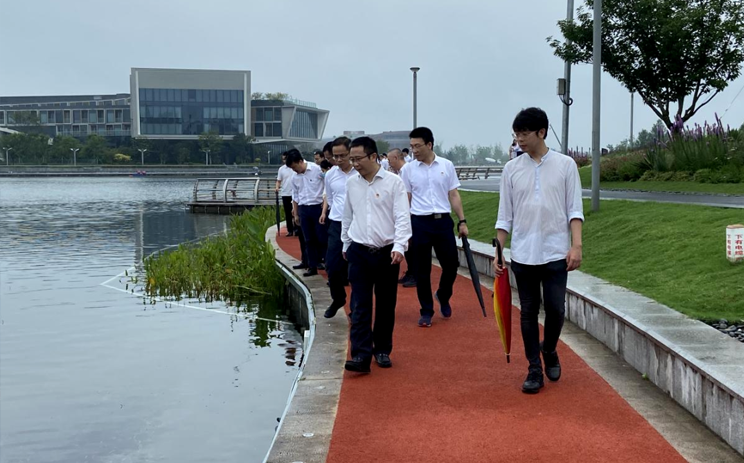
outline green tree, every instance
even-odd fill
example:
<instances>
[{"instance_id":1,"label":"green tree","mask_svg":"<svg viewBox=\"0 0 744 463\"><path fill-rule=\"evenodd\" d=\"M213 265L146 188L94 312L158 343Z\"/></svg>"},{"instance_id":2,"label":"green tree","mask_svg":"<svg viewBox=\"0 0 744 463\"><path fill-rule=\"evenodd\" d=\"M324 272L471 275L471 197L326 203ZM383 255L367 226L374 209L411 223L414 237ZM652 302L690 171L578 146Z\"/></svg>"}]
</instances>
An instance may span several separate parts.
<instances>
[{"instance_id":1,"label":"green tree","mask_svg":"<svg viewBox=\"0 0 744 463\"><path fill-rule=\"evenodd\" d=\"M88 161L93 160L98 164L103 163L111 163L113 160L113 154L107 143L106 139L98 135L93 134L88 136L79 154L78 159L87 159Z\"/></svg>"},{"instance_id":2,"label":"green tree","mask_svg":"<svg viewBox=\"0 0 744 463\"><path fill-rule=\"evenodd\" d=\"M639 94L643 100L670 129L677 117L686 122L701 108L707 104L733 80L739 76L744 58L744 3L740 0L604 0L602 24L602 64L605 70L630 90ZM556 55L570 63L588 63L592 61L593 34L592 0L586 0L586 6L579 7L576 21L563 20L558 23L565 41L547 37Z\"/></svg>"},{"instance_id":3,"label":"green tree","mask_svg":"<svg viewBox=\"0 0 744 463\"><path fill-rule=\"evenodd\" d=\"M386 153L389 151L390 147L389 143L386 141L381 139L379 140L375 140L377 147L378 152L381 153Z\"/></svg>"},{"instance_id":4,"label":"green tree","mask_svg":"<svg viewBox=\"0 0 744 463\"><path fill-rule=\"evenodd\" d=\"M199 135L199 146L202 151L209 151L209 155L210 159L209 164L213 164L211 160L214 155L218 154L223 142L222 138L219 135L216 131L211 131L209 132L205 132Z\"/></svg>"},{"instance_id":5,"label":"green tree","mask_svg":"<svg viewBox=\"0 0 744 463\"><path fill-rule=\"evenodd\" d=\"M443 155L448 159L456 165L462 165L467 163L470 156L470 153L468 149L465 145L456 145L449 150Z\"/></svg>"},{"instance_id":6,"label":"green tree","mask_svg":"<svg viewBox=\"0 0 744 463\"><path fill-rule=\"evenodd\" d=\"M252 100L263 100L264 98L264 94L260 92L253 92L251 96Z\"/></svg>"},{"instance_id":7,"label":"green tree","mask_svg":"<svg viewBox=\"0 0 744 463\"><path fill-rule=\"evenodd\" d=\"M71 164L73 161L73 153L70 149L80 149L81 145L80 141L74 137L61 135L55 138L50 150L50 160L54 163Z\"/></svg>"},{"instance_id":8,"label":"green tree","mask_svg":"<svg viewBox=\"0 0 744 463\"><path fill-rule=\"evenodd\" d=\"M286 100L291 98L291 95L290 95L286 93L279 92L275 92L277 93L265 93L261 99L268 100L277 100L281 101Z\"/></svg>"}]
</instances>

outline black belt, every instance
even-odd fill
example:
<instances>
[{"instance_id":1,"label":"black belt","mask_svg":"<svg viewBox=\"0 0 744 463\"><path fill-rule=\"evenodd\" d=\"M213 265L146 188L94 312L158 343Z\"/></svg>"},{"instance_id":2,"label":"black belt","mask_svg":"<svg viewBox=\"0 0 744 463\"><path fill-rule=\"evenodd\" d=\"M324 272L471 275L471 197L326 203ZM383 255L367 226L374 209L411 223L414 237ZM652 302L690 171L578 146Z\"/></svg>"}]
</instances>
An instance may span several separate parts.
<instances>
[{"instance_id":1,"label":"black belt","mask_svg":"<svg viewBox=\"0 0 744 463\"><path fill-rule=\"evenodd\" d=\"M394 245L392 244L387 245L382 247L374 247L355 242L352 243L363 248L368 252L371 254L376 254L382 252L386 250L392 250L392 249Z\"/></svg>"},{"instance_id":2,"label":"black belt","mask_svg":"<svg viewBox=\"0 0 744 463\"><path fill-rule=\"evenodd\" d=\"M435 214L421 215L413 215L413 217L415 217L425 219L441 219L446 217L450 217L448 213L433 213Z\"/></svg>"}]
</instances>

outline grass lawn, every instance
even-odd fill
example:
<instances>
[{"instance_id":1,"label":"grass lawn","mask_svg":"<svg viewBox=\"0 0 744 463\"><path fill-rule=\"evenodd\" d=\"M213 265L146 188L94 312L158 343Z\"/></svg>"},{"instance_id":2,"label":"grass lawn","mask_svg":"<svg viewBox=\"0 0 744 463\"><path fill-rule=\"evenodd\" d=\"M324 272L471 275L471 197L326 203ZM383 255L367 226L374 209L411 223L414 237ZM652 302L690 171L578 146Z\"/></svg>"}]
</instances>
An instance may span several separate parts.
<instances>
[{"instance_id":1,"label":"grass lawn","mask_svg":"<svg viewBox=\"0 0 744 463\"><path fill-rule=\"evenodd\" d=\"M744 196L744 183L728 184L714 184L691 182L638 181L634 182L601 182L600 188L607 190L631 190L661 192L683 192L736 195L740 195ZM591 188L591 170L588 166L580 169L580 174L583 188L587 189Z\"/></svg>"},{"instance_id":2,"label":"grass lawn","mask_svg":"<svg viewBox=\"0 0 744 463\"><path fill-rule=\"evenodd\" d=\"M601 201L600 211L592 214L589 201L584 202L586 222L584 226L582 271L649 297L694 318L707 321L724 318L730 321L744 320L744 264L732 265L725 259L725 226L744 222L744 210L687 205L614 201ZM498 208L498 194L461 192L471 237L477 241L490 242L495 235L494 226Z\"/></svg>"}]
</instances>

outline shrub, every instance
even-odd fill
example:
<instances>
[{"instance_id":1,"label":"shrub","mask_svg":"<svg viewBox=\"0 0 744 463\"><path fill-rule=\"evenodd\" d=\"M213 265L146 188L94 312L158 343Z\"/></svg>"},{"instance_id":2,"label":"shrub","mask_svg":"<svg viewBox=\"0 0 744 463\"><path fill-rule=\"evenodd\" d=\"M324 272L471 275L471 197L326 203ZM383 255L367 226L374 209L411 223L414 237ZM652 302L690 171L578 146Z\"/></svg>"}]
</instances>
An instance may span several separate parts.
<instances>
[{"instance_id":1,"label":"shrub","mask_svg":"<svg viewBox=\"0 0 744 463\"><path fill-rule=\"evenodd\" d=\"M628 155L610 156L603 158L601 166L600 177L601 181L635 181L641 178L644 173L647 169L643 162L644 155L641 153L633 153Z\"/></svg>"}]
</instances>

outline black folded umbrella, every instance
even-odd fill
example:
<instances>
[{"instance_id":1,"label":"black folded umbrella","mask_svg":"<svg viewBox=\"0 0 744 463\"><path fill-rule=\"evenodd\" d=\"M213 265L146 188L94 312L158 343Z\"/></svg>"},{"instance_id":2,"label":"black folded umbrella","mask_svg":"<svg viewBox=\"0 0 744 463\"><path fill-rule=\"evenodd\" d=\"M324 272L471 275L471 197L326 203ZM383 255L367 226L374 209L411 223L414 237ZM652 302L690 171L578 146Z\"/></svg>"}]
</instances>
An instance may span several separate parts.
<instances>
[{"instance_id":1,"label":"black folded umbrella","mask_svg":"<svg viewBox=\"0 0 744 463\"><path fill-rule=\"evenodd\" d=\"M276 204L275 207L276 215L277 231L277 235L280 235L280 224L281 220L280 211L280 206L279 193L277 190L275 193Z\"/></svg>"},{"instance_id":2,"label":"black folded umbrella","mask_svg":"<svg viewBox=\"0 0 744 463\"><path fill-rule=\"evenodd\" d=\"M463 250L465 254L473 285L481 307L484 317L486 317L486 313L479 276L469 244L467 237L463 236L462 239Z\"/></svg>"}]
</instances>

